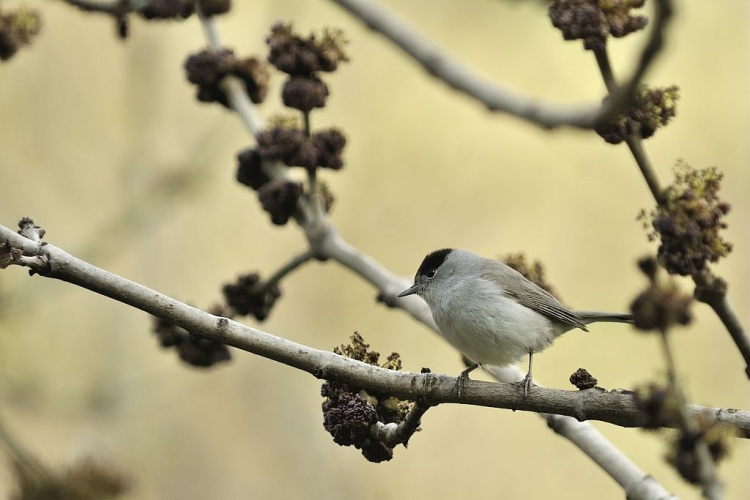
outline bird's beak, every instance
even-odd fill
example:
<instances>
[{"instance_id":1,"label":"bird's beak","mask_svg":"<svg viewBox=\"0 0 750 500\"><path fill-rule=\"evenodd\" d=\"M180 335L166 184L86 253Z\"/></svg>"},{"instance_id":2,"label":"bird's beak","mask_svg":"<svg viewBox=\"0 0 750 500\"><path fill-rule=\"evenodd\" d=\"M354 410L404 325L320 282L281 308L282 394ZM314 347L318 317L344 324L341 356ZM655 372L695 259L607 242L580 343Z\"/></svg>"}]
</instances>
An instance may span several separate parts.
<instances>
[{"instance_id":1,"label":"bird's beak","mask_svg":"<svg viewBox=\"0 0 750 500\"><path fill-rule=\"evenodd\" d=\"M417 293L421 287L421 283L415 283L414 285L399 294L398 297L403 297Z\"/></svg>"}]
</instances>

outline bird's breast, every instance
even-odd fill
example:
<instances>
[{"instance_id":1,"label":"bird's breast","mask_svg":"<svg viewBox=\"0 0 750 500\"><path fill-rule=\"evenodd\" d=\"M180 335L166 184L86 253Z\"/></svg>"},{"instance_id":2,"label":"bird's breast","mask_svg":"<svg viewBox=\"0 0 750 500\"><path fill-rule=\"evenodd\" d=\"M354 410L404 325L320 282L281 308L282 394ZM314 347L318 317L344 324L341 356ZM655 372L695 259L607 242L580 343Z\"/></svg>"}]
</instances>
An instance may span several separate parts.
<instances>
[{"instance_id":1,"label":"bird's breast","mask_svg":"<svg viewBox=\"0 0 750 500\"><path fill-rule=\"evenodd\" d=\"M499 366L503 366L517 362L530 352L540 351L549 346L556 336L552 322L545 316L519 303L512 298L504 295L493 286L484 286L480 284L470 288L464 287L450 290L442 297L434 297L435 300L428 300L436 323L442 335L451 345L476 363Z\"/></svg>"}]
</instances>

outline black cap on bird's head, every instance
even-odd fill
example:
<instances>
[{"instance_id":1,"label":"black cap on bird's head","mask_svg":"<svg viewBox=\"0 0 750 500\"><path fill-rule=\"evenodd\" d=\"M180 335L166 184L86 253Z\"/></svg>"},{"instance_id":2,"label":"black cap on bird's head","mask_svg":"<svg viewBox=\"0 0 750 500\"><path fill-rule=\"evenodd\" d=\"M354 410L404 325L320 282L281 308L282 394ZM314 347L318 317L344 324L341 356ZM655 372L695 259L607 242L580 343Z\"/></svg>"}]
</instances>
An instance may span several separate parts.
<instances>
[{"instance_id":1,"label":"black cap on bird's head","mask_svg":"<svg viewBox=\"0 0 750 500\"><path fill-rule=\"evenodd\" d=\"M450 248L443 248L429 253L423 260L415 276L414 285L399 294L398 297L403 297L414 294L419 294L423 288L435 275L438 269L443 263L447 257L454 249Z\"/></svg>"}]
</instances>

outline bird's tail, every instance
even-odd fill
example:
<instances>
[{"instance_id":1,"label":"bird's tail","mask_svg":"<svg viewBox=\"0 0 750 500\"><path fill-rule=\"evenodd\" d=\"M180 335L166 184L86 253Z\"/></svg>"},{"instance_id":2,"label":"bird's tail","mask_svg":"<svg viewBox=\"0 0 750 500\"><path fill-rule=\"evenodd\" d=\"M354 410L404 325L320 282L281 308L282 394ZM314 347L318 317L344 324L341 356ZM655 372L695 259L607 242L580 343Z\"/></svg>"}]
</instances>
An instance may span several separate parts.
<instances>
[{"instance_id":1,"label":"bird's tail","mask_svg":"<svg viewBox=\"0 0 750 500\"><path fill-rule=\"evenodd\" d=\"M632 315L623 313L614 313L595 311L575 311L575 314L581 319L584 324L588 324L596 322L608 322L629 323L633 323Z\"/></svg>"}]
</instances>

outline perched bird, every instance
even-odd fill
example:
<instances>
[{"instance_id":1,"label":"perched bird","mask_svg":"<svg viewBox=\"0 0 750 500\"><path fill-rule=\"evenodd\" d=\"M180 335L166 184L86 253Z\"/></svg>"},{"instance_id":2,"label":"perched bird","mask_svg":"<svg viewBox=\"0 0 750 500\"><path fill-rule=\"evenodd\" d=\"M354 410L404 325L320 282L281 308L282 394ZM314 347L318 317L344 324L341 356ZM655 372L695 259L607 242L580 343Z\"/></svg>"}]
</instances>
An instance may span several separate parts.
<instances>
[{"instance_id":1,"label":"perched bird","mask_svg":"<svg viewBox=\"0 0 750 500\"><path fill-rule=\"evenodd\" d=\"M416 273L414 285L401 293L399 297L417 294L426 301L441 334L451 345L471 360L475 364L462 372L459 378L459 389L471 371L480 365L504 366L516 363L529 354L529 369L524 381L524 398L532 385L532 354L545 350L560 335L576 327L588 332L586 325L595 322L613 322L632 323L631 315L593 311L571 311L550 294L507 265L495 260L481 257L468 251L447 248L433 251L425 257Z\"/></svg>"}]
</instances>

